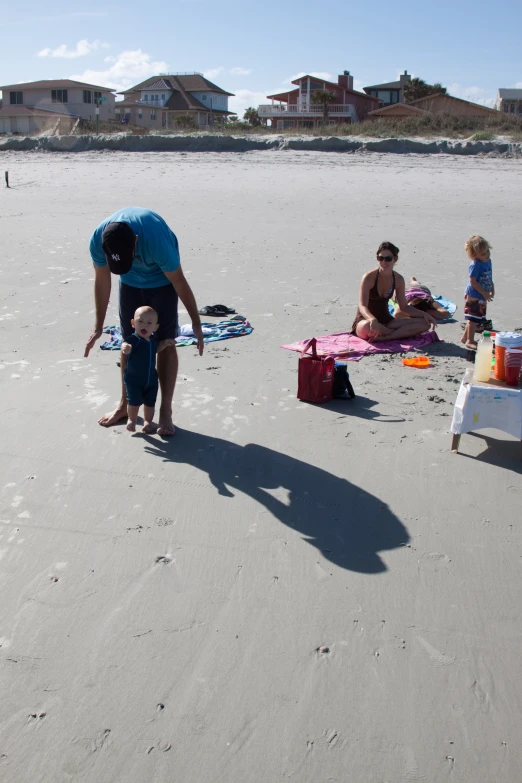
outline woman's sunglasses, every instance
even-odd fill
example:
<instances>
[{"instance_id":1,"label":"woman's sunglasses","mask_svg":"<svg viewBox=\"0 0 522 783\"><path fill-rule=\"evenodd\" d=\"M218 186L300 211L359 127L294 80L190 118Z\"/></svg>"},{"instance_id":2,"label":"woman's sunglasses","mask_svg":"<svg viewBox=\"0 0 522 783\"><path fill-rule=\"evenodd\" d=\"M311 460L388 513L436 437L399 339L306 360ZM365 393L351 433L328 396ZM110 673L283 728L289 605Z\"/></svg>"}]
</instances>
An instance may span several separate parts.
<instances>
[{"instance_id":1,"label":"woman's sunglasses","mask_svg":"<svg viewBox=\"0 0 522 783\"><path fill-rule=\"evenodd\" d=\"M390 262L394 260L394 256L388 256L378 255L377 258L379 261L383 261Z\"/></svg>"}]
</instances>

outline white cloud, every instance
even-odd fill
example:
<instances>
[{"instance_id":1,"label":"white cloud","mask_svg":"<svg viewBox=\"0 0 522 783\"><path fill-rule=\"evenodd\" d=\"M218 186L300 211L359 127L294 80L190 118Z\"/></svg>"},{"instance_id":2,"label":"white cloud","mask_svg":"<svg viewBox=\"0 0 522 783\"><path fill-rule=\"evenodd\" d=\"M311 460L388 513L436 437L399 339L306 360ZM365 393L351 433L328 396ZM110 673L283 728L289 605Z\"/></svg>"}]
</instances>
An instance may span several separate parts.
<instances>
[{"instance_id":1,"label":"white cloud","mask_svg":"<svg viewBox=\"0 0 522 783\"><path fill-rule=\"evenodd\" d=\"M520 89L522 89L522 82L518 82L515 84L515 88Z\"/></svg>"},{"instance_id":2,"label":"white cloud","mask_svg":"<svg viewBox=\"0 0 522 783\"><path fill-rule=\"evenodd\" d=\"M311 76L328 81L332 81L334 78L330 73L324 72L313 72L306 73L308 72L300 72L290 77L283 82L286 84L290 83L297 79L307 75Z\"/></svg>"},{"instance_id":3,"label":"white cloud","mask_svg":"<svg viewBox=\"0 0 522 783\"><path fill-rule=\"evenodd\" d=\"M227 75L248 75L253 72L249 69L246 69L242 67L233 67L229 69L220 66L203 71L203 75L208 79L213 80L222 75L224 78Z\"/></svg>"},{"instance_id":4,"label":"white cloud","mask_svg":"<svg viewBox=\"0 0 522 783\"><path fill-rule=\"evenodd\" d=\"M86 70L80 74L75 74L69 77L74 80L106 86L118 90L123 90L151 76L168 72L168 65L163 61L152 61L150 55L140 49L123 51L116 57L106 57L105 62L110 66L104 70Z\"/></svg>"},{"instance_id":5,"label":"white cloud","mask_svg":"<svg viewBox=\"0 0 522 783\"><path fill-rule=\"evenodd\" d=\"M246 108L251 107L257 108L260 104L268 104L271 102L267 99L267 95L273 94L273 91L253 91L245 89L239 89L235 90L231 90L235 93L234 97L229 98L229 109L237 114L239 119L243 119L243 115Z\"/></svg>"},{"instance_id":6,"label":"white cloud","mask_svg":"<svg viewBox=\"0 0 522 783\"><path fill-rule=\"evenodd\" d=\"M222 66L204 71L203 72L204 77L211 80L215 79L219 74L223 73L224 69L223 66Z\"/></svg>"},{"instance_id":7,"label":"white cloud","mask_svg":"<svg viewBox=\"0 0 522 783\"><path fill-rule=\"evenodd\" d=\"M78 41L74 49L69 49L65 43L53 50L50 48L46 48L37 53L39 57L50 57L72 59L85 56L101 48L109 48L109 44L99 40L95 40L91 42L85 39Z\"/></svg>"},{"instance_id":8,"label":"white cloud","mask_svg":"<svg viewBox=\"0 0 522 783\"><path fill-rule=\"evenodd\" d=\"M459 83L455 82L449 85L445 85L448 93L453 96L459 98L484 105L488 107L493 107L495 103L495 97L482 88L477 86L464 86Z\"/></svg>"}]
</instances>

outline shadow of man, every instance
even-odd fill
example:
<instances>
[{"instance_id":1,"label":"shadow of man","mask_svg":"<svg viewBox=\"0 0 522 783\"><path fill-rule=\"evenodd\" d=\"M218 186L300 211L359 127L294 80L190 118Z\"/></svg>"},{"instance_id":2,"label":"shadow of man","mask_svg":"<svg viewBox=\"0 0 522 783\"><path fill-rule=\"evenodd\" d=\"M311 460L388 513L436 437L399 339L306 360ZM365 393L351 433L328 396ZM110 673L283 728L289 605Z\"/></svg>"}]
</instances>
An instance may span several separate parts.
<instances>
[{"instance_id":1,"label":"shadow of man","mask_svg":"<svg viewBox=\"0 0 522 783\"><path fill-rule=\"evenodd\" d=\"M282 523L302 533L305 541L319 549L326 558L340 567L362 573L375 574L384 572L388 569L378 553L405 545L410 541L407 529L383 501L340 477L298 459L257 444L238 445L226 440L178 429L175 439L167 441L149 436L143 436L147 442L146 451L161 458L166 462L188 464L208 474L210 481L221 496L234 499L233 489L247 495L262 505ZM288 493L288 503L283 502L272 495L269 490L286 489Z\"/></svg>"}]
</instances>

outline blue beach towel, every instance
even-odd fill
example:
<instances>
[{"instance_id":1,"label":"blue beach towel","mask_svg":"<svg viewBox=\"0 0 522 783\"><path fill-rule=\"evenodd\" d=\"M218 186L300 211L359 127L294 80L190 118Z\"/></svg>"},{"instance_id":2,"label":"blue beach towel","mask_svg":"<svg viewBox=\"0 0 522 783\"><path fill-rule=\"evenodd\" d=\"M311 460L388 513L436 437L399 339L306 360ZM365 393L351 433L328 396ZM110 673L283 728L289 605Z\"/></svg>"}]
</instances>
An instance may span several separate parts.
<instances>
[{"instance_id":1,"label":"blue beach towel","mask_svg":"<svg viewBox=\"0 0 522 783\"><path fill-rule=\"evenodd\" d=\"M224 340L251 334L253 332L253 328L248 320L240 321L236 321L232 320L226 320L215 323L202 323L205 344L216 341ZM102 333L110 335L109 340L100 345L101 350L120 350L122 342L121 332L119 326L106 326ZM197 344L196 338L191 334L178 336L175 341L177 346L185 346ZM190 327L183 327L180 329L190 331Z\"/></svg>"}]
</instances>

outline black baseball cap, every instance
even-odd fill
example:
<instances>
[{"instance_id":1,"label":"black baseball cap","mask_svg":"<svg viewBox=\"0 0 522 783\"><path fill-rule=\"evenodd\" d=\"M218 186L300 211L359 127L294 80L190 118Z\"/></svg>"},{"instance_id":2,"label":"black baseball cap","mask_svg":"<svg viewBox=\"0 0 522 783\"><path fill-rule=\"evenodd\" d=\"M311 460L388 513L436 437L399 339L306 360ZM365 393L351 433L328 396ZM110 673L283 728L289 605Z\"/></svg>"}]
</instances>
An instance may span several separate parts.
<instances>
[{"instance_id":1,"label":"black baseball cap","mask_svg":"<svg viewBox=\"0 0 522 783\"><path fill-rule=\"evenodd\" d=\"M110 271L114 274L119 275L125 274L130 271L135 254L136 236L133 230L129 224L125 222L112 222L107 225L103 231L102 238L102 247L105 254Z\"/></svg>"}]
</instances>

